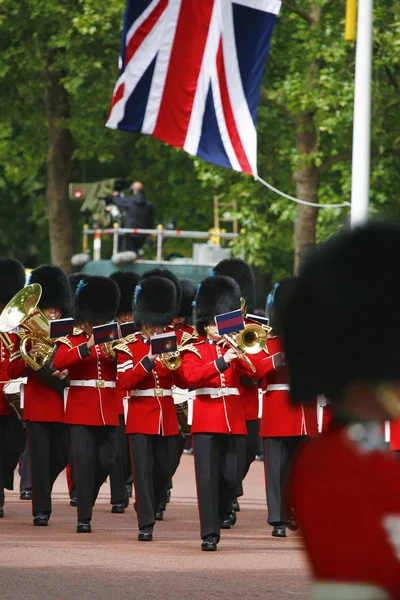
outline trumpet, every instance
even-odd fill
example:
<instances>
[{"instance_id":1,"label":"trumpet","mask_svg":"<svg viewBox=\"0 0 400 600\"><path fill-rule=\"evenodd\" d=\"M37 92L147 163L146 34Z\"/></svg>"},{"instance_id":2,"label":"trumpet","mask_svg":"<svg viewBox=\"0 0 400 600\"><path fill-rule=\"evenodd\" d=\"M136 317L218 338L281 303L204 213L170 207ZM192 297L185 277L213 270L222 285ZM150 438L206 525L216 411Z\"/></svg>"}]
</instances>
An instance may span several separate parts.
<instances>
[{"instance_id":1,"label":"trumpet","mask_svg":"<svg viewBox=\"0 0 400 600\"><path fill-rule=\"evenodd\" d=\"M246 363L253 372L257 372L255 366L246 354L256 354L262 350L266 345L267 335L265 331L261 326L255 324L245 326L245 328L239 332L230 335L228 334L223 335L221 339L226 341L239 355L239 359ZM206 330L208 334L214 341L218 342L219 340L209 332L208 328L206 326Z\"/></svg>"},{"instance_id":2,"label":"trumpet","mask_svg":"<svg viewBox=\"0 0 400 600\"><path fill-rule=\"evenodd\" d=\"M182 358L178 349L177 351L173 352L166 353L159 355L159 359L163 366L171 370L176 370L181 366L182 362Z\"/></svg>"}]
</instances>

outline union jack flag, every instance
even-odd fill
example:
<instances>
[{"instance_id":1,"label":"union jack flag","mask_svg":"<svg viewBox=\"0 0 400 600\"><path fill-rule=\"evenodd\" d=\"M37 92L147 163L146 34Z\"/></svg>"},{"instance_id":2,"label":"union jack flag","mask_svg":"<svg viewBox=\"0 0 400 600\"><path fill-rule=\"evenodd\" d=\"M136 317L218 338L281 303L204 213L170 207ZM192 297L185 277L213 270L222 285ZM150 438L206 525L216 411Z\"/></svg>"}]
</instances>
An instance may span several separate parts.
<instances>
[{"instance_id":1,"label":"union jack flag","mask_svg":"<svg viewBox=\"0 0 400 600\"><path fill-rule=\"evenodd\" d=\"M114 90L107 126L111 128L148 134L212 163L254 175L257 173L257 151L256 118L262 77L276 19L282 4L281 0L127 0L122 37L119 77Z\"/></svg>"}]
</instances>

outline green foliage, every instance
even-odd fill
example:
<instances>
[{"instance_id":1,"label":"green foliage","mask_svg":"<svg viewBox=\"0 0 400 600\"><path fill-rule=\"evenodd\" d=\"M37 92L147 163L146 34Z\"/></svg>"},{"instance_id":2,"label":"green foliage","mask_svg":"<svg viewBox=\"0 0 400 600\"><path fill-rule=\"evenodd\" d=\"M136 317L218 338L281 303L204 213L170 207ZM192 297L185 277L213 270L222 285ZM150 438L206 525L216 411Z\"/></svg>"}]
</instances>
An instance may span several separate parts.
<instances>
[{"instance_id":1,"label":"green foliage","mask_svg":"<svg viewBox=\"0 0 400 600\"><path fill-rule=\"evenodd\" d=\"M33 265L49 259L45 194L46 178L47 136L43 99L46 71L59 72L70 99L70 117L65 123L74 139L73 181L89 181L117 177L143 180L148 197L156 206L157 220L164 224L171 218L180 229L208 230L213 225L213 196L225 201L237 201L240 224L246 232L233 247L235 253L243 252L248 260L277 279L291 271L293 263L293 228L295 204L278 196L246 176L206 164L154 139L106 129L105 123L116 77L120 37L125 0L2 0L0 19L0 100L2 107L0 131L0 253L15 255ZM355 44L343 42L344 3L327 0L289 0L284 3L276 28L266 72L258 118L258 163L260 176L292 196L296 194L293 174L308 163L320 168L319 202L336 203L350 198L351 165L348 159L351 149ZM400 174L397 166L400 146L399 104L400 100L400 4L375 0L374 37L371 212L395 219L400 218L397 196ZM302 155L296 144L296 118L304 111L313 114L318 146L312 154ZM349 215L348 210L319 210L317 239L322 241L345 224ZM169 243L165 247L186 251L191 242ZM76 229L80 230L83 220L76 214Z\"/></svg>"}]
</instances>

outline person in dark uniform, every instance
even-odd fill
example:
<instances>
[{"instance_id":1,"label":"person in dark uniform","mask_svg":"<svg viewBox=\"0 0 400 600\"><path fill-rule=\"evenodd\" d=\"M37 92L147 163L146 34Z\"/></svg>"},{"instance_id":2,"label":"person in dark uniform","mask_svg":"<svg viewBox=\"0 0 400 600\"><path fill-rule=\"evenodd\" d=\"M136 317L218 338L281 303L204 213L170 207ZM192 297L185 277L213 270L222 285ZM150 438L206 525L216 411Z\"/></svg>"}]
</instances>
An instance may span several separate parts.
<instances>
[{"instance_id":1,"label":"person in dark uniform","mask_svg":"<svg viewBox=\"0 0 400 600\"><path fill-rule=\"evenodd\" d=\"M155 216L153 204L146 198L142 182L133 182L131 189L131 195L126 198L119 196L113 196L113 203L125 210L124 228L131 229L155 229ZM122 251L132 251L138 254L142 249L147 237L146 235L133 233L122 236Z\"/></svg>"},{"instance_id":2,"label":"person in dark uniform","mask_svg":"<svg viewBox=\"0 0 400 600\"><path fill-rule=\"evenodd\" d=\"M25 365L20 352L20 342L19 337L15 343L8 370L9 376L14 379L27 374L27 382L23 392L23 418L26 424L30 458L32 485L32 502L33 524L37 526L47 526L52 511L51 496L52 487L57 477L66 468L68 461L68 430L64 423L64 409L62 395L42 379L40 373ZM32 270L29 279L30 284L36 283L42 285L42 293L38 305L49 320L58 319L69 314L71 301L70 286L66 275L58 266L46 265ZM29 353L32 358L36 358L40 349L40 344L30 345ZM54 377L63 378L68 374L61 371L55 373Z\"/></svg>"},{"instance_id":3,"label":"person in dark uniform","mask_svg":"<svg viewBox=\"0 0 400 600\"><path fill-rule=\"evenodd\" d=\"M294 507L312 571L313 583L309 596L317 600L347 598L400 599L400 463L384 445L383 423L400 417L400 274L398 266L400 251L400 228L398 224L373 222L341 233L324 244L302 269L284 318L284 351L289 370L290 395L293 403L305 405L322 393L332 403L333 415L330 431L302 445L294 464L290 479L288 500Z\"/></svg>"},{"instance_id":4,"label":"person in dark uniform","mask_svg":"<svg viewBox=\"0 0 400 600\"><path fill-rule=\"evenodd\" d=\"M259 412L259 406L258 389L261 383L242 375L239 382L238 387L244 410L247 431L246 442L246 455L243 479L245 478L251 465L254 461L258 450L260 421L258 416ZM256 299L256 290L254 273L250 265L240 258L229 258L221 261L214 267L213 272L217 275L224 275L233 278L239 286L241 292L241 296L245 302L245 313L253 313ZM240 507L237 501L237 497L243 496L243 486L241 482L237 489L233 504L233 511L239 511ZM234 513L232 516L232 522L236 522ZM261 351L260 356L265 357L265 352ZM248 320L245 320L246 325L252 323Z\"/></svg>"},{"instance_id":5,"label":"person in dark uniform","mask_svg":"<svg viewBox=\"0 0 400 600\"><path fill-rule=\"evenodd\" d=\"M117 514L123 514L129 503L129 497L126 488L126 483L131 472L129 450L129 442L128 437L125 432L125 425L123 399L127 396L127 392L121 386L118 380L116 382L116 399L118 404L119 420L117 447L117 455L110 476L111 500L112 507L111 512ZM109 276L118 286L121 295L117 315L117 321L121 323L133 322L132 304L134 292L135 288L139 281L139 275L132 271L117 271ZM129 339L134 339L134 335L130 334L124 339L125 343L129 343Z\"/></svg>"},{"instance_id":6,"label":"person in dark uniform","mask_svg":"<svg viewBox=\"0 0 400 600\"><path fill-rule=\"evenodd\" d=\"M68 369L70 380L70 387L65 400L65 422L69 425L74 455L78 504L77 509L78 516L77 533L91 533L92 510L101 486L111 471L117 451L117 430L119 423L117 403L115 392L116 366L110 343L95 345L92 328L107 323L115 318L119 306L120 292L115 282L108 278L100 276L90 276L78 285L74 303L74 318L81 331L58 341L58 349L54 358L54 367L60 370Z\"/></svg>"},{"instance_id":7,"label":"person in dark uniform","mask_svg":"<svg viewBox=\"0 0 400 600\"><path fill-rule=\"evenodd\" d=\"M12 490L14 482L14 471L18 463L19 456L23 451L25 446L26 434L19 418L4 396L4 382L8 380L8 366L14 343L11 335L5 334L0 334L0 451L0 518L4 517L4 503L5 499L4 488ZM0 313L25 283L25 274L23 265L17 260L4 257L0 257Z\"/></svg>"},{"instance_id":8,"label":"person in dark uniform","mask_svg":"<svg viewBox=\"0 0 400 600\"><path fill-rule=\"evenodd\" d=\"M156 512L163 494L176 467L178 425L172 393L172 387L175 382L180 382L177 371L170 370L155 356L151 354L150 337L166 330L176 313L176 303L177 293L175 284L166 277L154 275L142 278L135 290L133 310L134 321L141 331L133 342L117 345L115 349L118 361L118 379L122 387L131 393L126 408L126 431L130 439L132 467L139 530L138 541L152 541Z\"/></svg>"},{"instance_id":9,"label":"person in dark uniform","mask_svg":"<svg viewBox=\"0 0 400 600\"><path fill-rule=\"evenodd\" d=\"M230 523L226 521L231 509L232 501L235 491L243 476L245 459L245 437L247 433L242 401L240 401L238 386L241 374L257 379L262 377L262 365L258 357L250 357L255 366L255 372L243 361L238 359L238 354L235 349L225 346L224 339L220 339L213 319L216 315L240 309L240 288L232 278L221 276L213 276L205 279L199 286L195 301L194 322L196 329L206 340L194 346L200 355L186 351L183 356L182 370L188 387L194 386L194 395L192 432L201 534L203 551L215 551L220 538L220 527L230 528Z\"/></svg>"},{"instance_id":10,"label":"person in dark uniform","mask_svg":"<svg viewBox=\"0 0 400 600\"><path fill-rule=\"evenodd\" d=\"M273 528L271 533L273 537L286 537L286 528L297 530L297 524L292 514L288 513L286 501L286 490L290 467L296 451L307 436L315 437L318 433L316 400L305 406L299 404L295 406L290 401L288 378L288 373L284 360L282 349L283 316L295 285L295 278L285 278L274 287L267 300L269 324L272 328L268 341L269 355L264 358L263 363L266 376L264 385L263 406L260 430L260 434L264 441L264 457L268 522Z\"/></svg>"}]
</instances>

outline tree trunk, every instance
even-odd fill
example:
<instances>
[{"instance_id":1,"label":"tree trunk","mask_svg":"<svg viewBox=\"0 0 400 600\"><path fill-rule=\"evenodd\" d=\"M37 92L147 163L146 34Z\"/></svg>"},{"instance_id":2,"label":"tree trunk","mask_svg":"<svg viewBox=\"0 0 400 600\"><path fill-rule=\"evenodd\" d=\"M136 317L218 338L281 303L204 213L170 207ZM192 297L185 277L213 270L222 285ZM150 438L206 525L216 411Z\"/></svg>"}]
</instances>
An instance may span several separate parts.
<instances>
[{"instance_id":1,"label":"tree trunk","mask_svg":"<svg viewBox=\"0 0 400 600\"><path fill-rule=\"evenodd\" d=\"M71 206L68 191L71 173L73 145L71 134L67 127L69 115L69 101L68 94L61 82L62 74L49 70L44 75L47 84L44 95L45 113L48 124L47 188L46 195L48 204L49 232L51 256L52 263L58 265L67 272L71 272L71 260L74 250L74 235Z\"/></svg>"},{"instance_id":2,"label":"tree trunk","mask_svg":"<svg viewBox=\"0 0 400 600\"><path fill-rule=\"evenodd\" d=\"M318 202L319 171L317 167L307 164L307 155L315 151L317 142L316 129L314 123L314 116L309 113L303 113L296 116L296 134L297 148L304 157L305 166L294 173L294 179L296 183L296 192L299 199L314 203ZM294 235L295 257L294 272L297 274L302 263L309 253L315 250L317 211L319 210L315 207L299 204L298 203L297 208Z\"/></svg>"}]
</instances>

